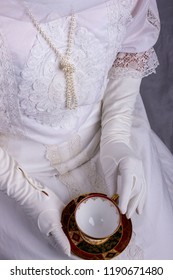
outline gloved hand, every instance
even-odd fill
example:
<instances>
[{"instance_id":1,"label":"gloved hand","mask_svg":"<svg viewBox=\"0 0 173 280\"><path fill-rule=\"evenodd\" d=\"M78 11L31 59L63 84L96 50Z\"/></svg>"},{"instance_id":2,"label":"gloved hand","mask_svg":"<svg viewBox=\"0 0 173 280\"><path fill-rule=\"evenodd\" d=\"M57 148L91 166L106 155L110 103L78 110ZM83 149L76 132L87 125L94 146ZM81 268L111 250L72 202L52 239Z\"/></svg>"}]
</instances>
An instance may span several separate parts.
<instances>
[{"instance_id":1,"label":"gloved hand","mask_svg":"<svg viewBox=\"0 0 173 280\"><path fill-rule=\"evenodd\" d=\"M43 186L38 182L27 175L12 157L4 150L0 147L0 190L5 192L8 196L16 200L23 207L26 212L31 218L38 228L43 235L48 236L48 239L52 245L56 247L59 244L65 253L65 254L70 255L70 245L68 240L62 229L61 222L61 214L63 209L65 205L61 201L51 190Z\"/></svg>"},{"instance_id":2,"label":"gloved hand","mask_svg":"<svg viewBox=\"0 0 173 280\"><path fill-rule=\"evenodd\" d=\"M141 81L141 78L123 77L120 76L115 79L110 79L103 99L102 116L102 131L100 147L100 159L105 178L109 188L108 192L110 196L116 192L119 196L119 206L122 213L127 215L129 219L135 211L142 213L146 197L146 185L142 161L140 159L130 147L130 138L134 107L139 90ZM116 188L111 189L116 177L117 183Z\"/></svg>"}]
</instances>

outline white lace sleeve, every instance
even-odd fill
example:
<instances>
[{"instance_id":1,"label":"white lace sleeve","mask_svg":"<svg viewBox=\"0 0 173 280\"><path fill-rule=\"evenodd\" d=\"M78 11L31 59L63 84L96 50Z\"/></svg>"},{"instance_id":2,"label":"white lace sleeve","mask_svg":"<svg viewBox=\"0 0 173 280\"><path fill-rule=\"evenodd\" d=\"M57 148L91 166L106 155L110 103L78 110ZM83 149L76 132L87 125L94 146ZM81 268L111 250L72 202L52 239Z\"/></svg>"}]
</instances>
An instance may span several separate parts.
<instances>
[{"instance_id":1,"label":"white lace sleeve","mask_svg":"<svg viewBox=\"0 0 173 280\"><path fill-rule=\"evenodd\" d=\"M118 53L117 57L109 73L109 78L115 79L118 76L130 76L134 78L142 78L156 72L155 70L159 64L156 53L155 52L153 48L149 50L141 53L121 53L123 52Z\"/></svg>"}]
</instances>

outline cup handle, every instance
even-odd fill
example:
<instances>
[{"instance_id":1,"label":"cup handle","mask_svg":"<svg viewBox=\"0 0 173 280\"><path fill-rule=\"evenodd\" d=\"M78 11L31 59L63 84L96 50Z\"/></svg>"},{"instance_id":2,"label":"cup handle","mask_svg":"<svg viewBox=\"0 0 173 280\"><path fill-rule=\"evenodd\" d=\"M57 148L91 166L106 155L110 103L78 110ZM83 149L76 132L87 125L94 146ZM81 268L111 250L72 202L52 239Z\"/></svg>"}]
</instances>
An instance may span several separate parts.
<instances>
[{"instance_id":1,"label":"cup handle","mask_svg":"<svg viewBox=\"0 0 173 280\"><path fill-rule=\"evenodd\" d=\"M114 194L111 198L117 205L119 196L118 194Z\"/></svg>"}]
</instances>

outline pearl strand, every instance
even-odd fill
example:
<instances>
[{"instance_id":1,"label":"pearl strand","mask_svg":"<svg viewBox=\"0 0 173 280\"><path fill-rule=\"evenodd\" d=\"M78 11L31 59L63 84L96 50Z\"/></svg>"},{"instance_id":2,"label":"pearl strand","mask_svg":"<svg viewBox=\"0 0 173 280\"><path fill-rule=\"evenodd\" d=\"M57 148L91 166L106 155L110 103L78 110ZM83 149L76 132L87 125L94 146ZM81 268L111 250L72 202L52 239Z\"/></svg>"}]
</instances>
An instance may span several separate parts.
<instances>
[{"instance_id":1,"label":"pearl strand","mask_svg":"<svg viewBox=\"0 0 173 280\"><path fill-rule=\"evenodd\" d=\"M34 16L30 9L28 8L24 2L23 3L25 7L25 10L31 21L39 33L44 39L52 50L53 50L55 54L59 59L59 66L62 70L64 73L65 78L66 82L66 93L65 91L66 97L66 107L69 109L73 109L77 108L78 104L78 102L75 90L74 81L74 75L75 69L76 71L74 64L69 60L71 60L72 48L74 43L74 39L76 24L76 19L74 14L72 14L70 22L68 35L67 46L66 51L64 55L62 54L61 53L57 47L51 39L40 25L36 18Z\"/></svg>"}]
</instances>

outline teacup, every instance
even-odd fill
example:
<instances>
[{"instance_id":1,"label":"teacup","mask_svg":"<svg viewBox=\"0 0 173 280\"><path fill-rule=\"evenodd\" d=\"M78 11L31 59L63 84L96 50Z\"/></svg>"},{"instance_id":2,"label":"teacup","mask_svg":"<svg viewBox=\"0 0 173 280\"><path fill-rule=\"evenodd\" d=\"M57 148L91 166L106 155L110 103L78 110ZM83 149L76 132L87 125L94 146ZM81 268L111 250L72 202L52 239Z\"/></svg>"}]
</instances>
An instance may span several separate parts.
<instances>
[{"instance_id":1,"label":"teacup","mask_svg":"<svg viewBox=\"0 0 173 280\"><path fill-rule=\"evenodd\" d=\"M115 202L117 196L114 196L112 199L103 194L96 193L98 194L91 194L87 196L78 203L76 207L75 214L75 218L77 226L84 240L91 244L96 245L100 244L106 241L112 235L116 232L120 225L121 221L121 216L120 211L118 207Z\"/></svg>"}]
</instances>

